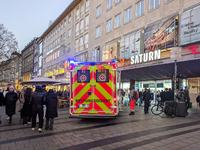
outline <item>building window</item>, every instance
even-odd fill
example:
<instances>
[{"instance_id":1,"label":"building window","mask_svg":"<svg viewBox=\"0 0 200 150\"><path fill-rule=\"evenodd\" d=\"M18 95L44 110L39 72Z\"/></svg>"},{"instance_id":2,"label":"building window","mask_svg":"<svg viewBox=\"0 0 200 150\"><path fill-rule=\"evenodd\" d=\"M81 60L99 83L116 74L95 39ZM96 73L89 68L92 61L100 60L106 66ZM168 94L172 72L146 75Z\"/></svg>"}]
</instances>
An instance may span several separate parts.
<instances>
[{"instance_id":1,"label":"building window","mask_svg":"<svg viewBox=\"0 0 200 150\"><path fill-rule=\"evenodd\" d=\"M116 0L115 3L116 4L120 3L122 0Z\"/></svg>"},{"instance_id":2,"label":"building window","mask_svg":"<svg viewBox=\"0 0 200 150\"><path fill-rule=\"evenodd\" d=\"M75 33L77 37L79 34L79 23L77 23L76 26L76 33Z\"/></svg>"},{"instance_id":3,"label":"building window","mask_svg":"<svg viewBox=\"0 0 200 150\"><path fill-rule=\"evenodd\" d=\"M58 33L60 30L60 25L58 25Z\"/></svg>"},{"instance_id":4,"label":"building window","mask_svg":"<svg viewBox=\"0 0 200 150\"><path fill-rule=\"evenodd\" d=\"M98 7L97 8L97 18L101 16L101 6L100 6Z\"/></svg>"},{"instance_id":5,"label":"building window","mask_svg":"<svg viewBox=\"0 0 200 150\"><path fill-rule=\"evenodd\" d=\"M116 16L115 19L115 29L120 27L121 25L121 14L120 14Z\"/></svg>"},{"instance_id":6,"label":"building window","mask_svg":"<svg viewBox=\"0 0 200 150\"><path fill-rule=\"evenodd\" d=\"M88 14L85 18L85 30L88 30L89 26L89 16Z\"/></svg>"},{"instance_id":7,"label":"building window","mask_svg":"<svg viewBox=\"0 0 200 150\"><path fill-rule=\"evenodd\" d=\"M64 21L64 28L66 25L66 18Z\"/></svg>"},{"instance_id":8,"label":"building window","mask_svg":"<svg viewBox=\"0 0 200 150\"><path fill-rule=\"evenodd\" d=\"M112 0L107 0L107 10L110 10L112 7Z\"/></svg>"},{"instance_id":9,"label":"building window","mask_svg":"<svg viewBox=\"0 0 200 150\"><path fill-rule=\"evenodd\" d=\"M99 38L101 34L101 26L100 26L96 28L96 38Z\"/></svg>"},{"instance_id":10,"label":"building window","mask_svg":"<svg viewBox=\"0 0 200 150\"><path fill-rule=\"evenodd\" d=\"M84 20L82 19L80 23L80 34L83 33L84 29Z\"/></svg>"},{"instance_id":11,"label":"building window","mask_svg":"<svg viewBox=\"0 0 200 150\"><path fill-rule=\"evenodd\" d=\"M78 49L79 47L79 39L76 39L75 44L75 53L79 51Z\"/></svg>"},{"instance_id":12,"label":"building window","mask_svg":"<svg viewBox=\"0 0 200 150\"><path fill-rule=\"evenodd\" d=\"M71 48L71 44L69 42L68 47L68 53L69 53Z\"/></svg>"},{"instance_id":13,"label":"building window","mask_svg":"<svg viewBox=\"0 0 200 150\"><path fill-rule=\"evenodd\" d=\"M107 33L111 32L112 30L112 19L108 20L110 21L107 21L107 30L106 28Z\"/></svg>"},{"instance_id":14,"label":"building window","mask_svg":"<svg viewBox=\"0 0 200 150\"><path fill-rule=\"evenodd\" d=\"M131 21L132 19L132 7L128 9L125 11L125 23L127 23Z\"/></svg>"},{"instance_id":15,"label":"building window","mask_svg":"<svg viewBox=\"0 0 200 150\"><path fill-rule=\"evenodd\" d=\"M100 47L98 47L93 50L92 51L92 62L99 62L100 60Z\"/></svg>"},{"instance_id":16,"label":"building window","mask_svg":"<svg viewBox=\"0 0 200 150\"><path fill-rule=\"evenodd\" d=\"M67 40L66 39L66 33L64 33L63 36L63 41Z\"/></svg>"},{"instance_id":17,"label":"building window","mask_svg":"<svg viewBox=\"0 0 200 150\"><path fill-rule=\"evenodd\" d=\"M138 4L137 2L136 9L136 17L138 17L144 15L144 0L140 1Z\"/></svg>"},{"instance_id":18,"label":"building window","mask_svg":"<svg viewBox=\"0 0 200 150\"><path fill-rule=\"evenodd\" d=\"M150 0L150 11L158 7L159 7L160 3L160 0Z\"/></svg>"},{"instance_id":19,"label":"building window","mask_svg":"<svg viewBox=\"0 0 200 150\"><path fill-rule=\"evenodd\" d=\"M84 3L82 1L81 6L81 16L83 16L84 12Z\"/></svg>"},{"instance_id":20,"label":"building window","mask_svg":"<svg viewBox=\"0 0 200 150\"><path fill-rule=\"evenodd\" d=\"M63 23L61 23L61 31L63 28Z\"/></svg>"},{"instance_id":21,"label":"building window","mask_svg":"<svg viewBox=\"0 0 200 150\"><path fill-rule=\"evenodd\" d=\"M88 34L85 34L85 42L84 40L85 45L84 48L87 49L88 47Z\"/></svg>"},{"instance_id":22,"label":"building window","mask_svg":"<svg viewBox=\"0 0 200 150\"><path fill-rule=\"evenodd\" d=\"M165 0L166 3L171 1L173 0Z\"/></svg>"},{"instance_id":23,"label":"building window","mask_svg":"<svg viewBox=\"0 0 200 150\"><path fill-rule=\"evenodd\" d=\"M89 10L89 0L86 0L86 12L90 11Z\"/></svg>"},{"instance_id":24,"label":"building window","mask_svg":"<svg viewBox=\"0 0 200 150\"><path fill-rule=\"evenodd\" d=\"M68 19L68 23L72 22L71 21L71 14L70 14Z\"/></svg>"},{"instance_id":25,"label":"building window","mask_svg":"<svg viewBox=\"0 0 200 150\"><path fill-rule=\"evenodd\" d=\"M69 29L68 32L68 37L71 37L71 29Z\"/></svg>"},{"instance_id":26,"label":"building window","mask_svg":"<svg viewBox=\"0 0 200 150\"><path fill-rule=\"evenodd\" d=\"M76 20L80 19L79 18L79 12L80 14L79 9L79 7L77 7L76 10Z\"/></svg>"},{"instance_id":27,"label":"building window","mask_svg":"<svg viewBox=\"0 0 200 150\"><path fill-rule=\"evenodd\" d=\"M83 49L83 37L84 36L80 37L80 51L84 50Z\"/></svg>"}]
</instances>

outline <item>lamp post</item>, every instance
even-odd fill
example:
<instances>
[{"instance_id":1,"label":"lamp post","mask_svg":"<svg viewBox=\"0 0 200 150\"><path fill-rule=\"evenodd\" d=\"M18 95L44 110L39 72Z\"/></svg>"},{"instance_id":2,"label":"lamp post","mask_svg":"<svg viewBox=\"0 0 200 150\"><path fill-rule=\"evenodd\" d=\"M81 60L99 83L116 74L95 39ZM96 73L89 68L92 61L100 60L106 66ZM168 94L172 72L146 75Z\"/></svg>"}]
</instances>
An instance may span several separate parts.
<instances>
[{"instance_id":1,"label":"lamp post","mask_svg":"<svg viewBox=\"0 0 200 150\"><path fill-rule=\"evenodd\" d=\"M179 47L175 47L171 49L171 54L172 52L171 59L175 62L174 73L174 102L176 99L176 87L177 73L177 60L181 58L181 48Z\"/></svg>"}]
</instances>

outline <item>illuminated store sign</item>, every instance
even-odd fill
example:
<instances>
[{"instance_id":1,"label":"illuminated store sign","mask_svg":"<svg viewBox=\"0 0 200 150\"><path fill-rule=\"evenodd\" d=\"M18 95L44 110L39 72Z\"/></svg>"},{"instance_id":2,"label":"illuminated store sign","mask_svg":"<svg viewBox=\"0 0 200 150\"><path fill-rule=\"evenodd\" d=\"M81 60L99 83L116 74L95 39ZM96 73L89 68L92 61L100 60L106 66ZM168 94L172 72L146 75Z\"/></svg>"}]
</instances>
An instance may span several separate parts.
<instances>
[{"instance_id":1,"label":"illuminated store sign","mask_svg":"<svg viewBox=\"0 0 200 150\"><path fill-rule=\"evenodd\" d=\"M121 58L120 61L122 64L123 65L137 64L150 61L154 61L160 59L161 57L161 50L156 50L152 52L151 52L138 55L134 56L132 56L130 61L126 61L125 63L125 58Z\"/></svg>"},{"instance_id":2,"label":"illuminated store sign","mask_svg":"<svg viewBox=\"0 0 200 150\"><path fill-rule=\"evenodd\" d=\"M195 54L200 53L200 52L196 52L197 46L191 46L187 48Z\"/></svg>"}]
</instances>

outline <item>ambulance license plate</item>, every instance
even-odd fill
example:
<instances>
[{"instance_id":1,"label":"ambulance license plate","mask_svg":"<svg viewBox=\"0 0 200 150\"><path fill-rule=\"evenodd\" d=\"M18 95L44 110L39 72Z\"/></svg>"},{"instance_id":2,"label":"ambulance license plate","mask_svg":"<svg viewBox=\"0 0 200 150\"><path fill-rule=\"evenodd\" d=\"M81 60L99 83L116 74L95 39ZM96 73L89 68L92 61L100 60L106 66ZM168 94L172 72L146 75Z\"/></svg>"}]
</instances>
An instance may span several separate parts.
<instances>
[{"instance_id":1,"label":"ambulance license plate","mask_svg":"<svg viewBox=\"0 0 200 150\"><path fill-rule=\"evenodd\" d=\"M80 108L89 108L89 105L87 104L81 104L77 107Z\"/></svg>"}]
</instances>

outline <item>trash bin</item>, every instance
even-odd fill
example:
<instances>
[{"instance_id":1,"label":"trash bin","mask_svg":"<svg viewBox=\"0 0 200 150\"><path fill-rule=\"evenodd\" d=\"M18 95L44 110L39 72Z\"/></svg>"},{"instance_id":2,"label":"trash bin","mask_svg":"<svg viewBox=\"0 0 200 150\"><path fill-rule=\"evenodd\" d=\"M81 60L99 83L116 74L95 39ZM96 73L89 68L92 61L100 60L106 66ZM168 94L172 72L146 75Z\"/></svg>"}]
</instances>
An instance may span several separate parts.
<instances>
[{"instance_id":1,"label":"trash bin","mask_svg":"<svg viewBox=\"0 0 200 150\"><path fill-rule=\"evenodd\" d=\"M186 117L186 107L187 107L185 102L177 102L177 110L176 110L178 118L179 117Z\"/></svg>"}]
</instances>

